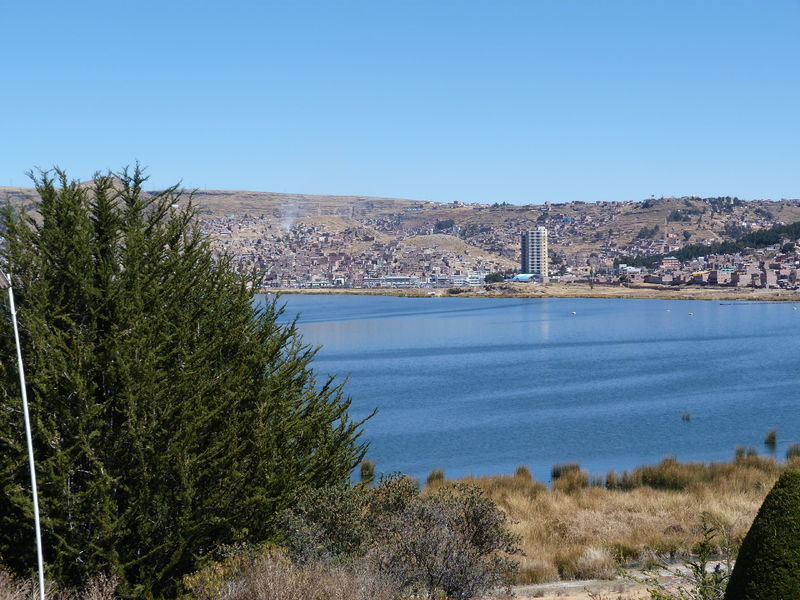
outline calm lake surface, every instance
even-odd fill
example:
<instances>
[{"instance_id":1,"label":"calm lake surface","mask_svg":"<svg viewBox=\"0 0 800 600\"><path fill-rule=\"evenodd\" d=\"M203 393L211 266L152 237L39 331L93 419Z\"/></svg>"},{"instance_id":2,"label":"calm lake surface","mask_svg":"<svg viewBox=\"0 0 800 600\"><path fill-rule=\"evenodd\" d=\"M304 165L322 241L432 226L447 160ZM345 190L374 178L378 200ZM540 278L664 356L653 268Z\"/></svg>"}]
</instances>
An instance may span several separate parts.
<instances>
[{"instance_id":1,"label":"calm lake surface","mask_svg":"<svg viewBox=\"0 0 800 600\"><path fill-rule=\"evenodd\" d=\"M798 400L800 365L800 305L649 300L406 298L357 296L285 295L286 319L298 314L305 342L322 347L313 365L316 373L350 377L346 390L353 399L350 415L359 420L376 407L379 413L364 425L369 455L380 472L400 471L424 480L431 469L443 468L448 476L512 473L518 464L527 464L537 478L548 482L552 464L574 460L594 473L627 469L674 455L680 460L728 460L738 445L754 446L764 454L763 438L772 427L778 430L778 457L783 458L787 445L800 439Z\"/></svg>"}]
</instances>

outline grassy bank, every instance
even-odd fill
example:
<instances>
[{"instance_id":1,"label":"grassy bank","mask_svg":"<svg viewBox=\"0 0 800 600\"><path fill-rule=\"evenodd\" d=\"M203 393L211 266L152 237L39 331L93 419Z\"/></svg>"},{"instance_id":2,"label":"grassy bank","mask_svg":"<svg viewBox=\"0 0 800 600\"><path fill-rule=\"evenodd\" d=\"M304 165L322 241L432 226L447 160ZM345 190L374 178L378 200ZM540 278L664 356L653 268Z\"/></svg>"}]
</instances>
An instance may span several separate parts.
<instances>
[{"instance_id":1,"label":"grassy bank","mask_svg":"<svg viewBox=\"0 0 800 600\"><path fill-rule=\"evenodd\" d=\"M421 288L375 288L369 289L335 288L302 289L294 288L267 288L261 291L268 293L393 296L398 297L471 297L514 298L604 298L637 299L691 300L728 301L744 300L755 301L800 301L800 294L786 290L741 288L702 286L685 286L677 287L654 285L635 285L627 286L578 283L554 283L545 285L532 283L499 283L473 287L437 289Z\"/></svg>"},{"instance_id":2,"label":"grassy bank","mask_svg":"<svg viewBox=\"0 0 800 600\"><path fill-rule=\"evenodd\" d=\"M512 531L520 535L524 552L518 577L518 583L533 583L569 579L611 578L620 566L630 567L647 566L665 558L681 559L689 555L702 536L704 517L720 531L716 539L721 553L727 547L736 548L747 531L763 499L787 464L769 458L743 455L728 463L681 463L669 458L654 466L642 467L628 473L611 473L593 481L584 471L568 469L554 481L552 490L532 479L526 467L520 467L515 475L472 478L467 480L480 485L513 521ZM800 462L792 458L792 467L800 467Z\"/></svg>"},{"instance_id":3,"label":"grassy bank","mask_svg":"<svg viewBox=\"0 0 800 600\"><path fill-rule=\"evenodd\" d=\"M461 479L480 486L510 519L510 531L520 536L524 556L519 557L518 585L586 579L613 579L622 567L628 569L646 568L668 560L682 561L691 556L708 524L717 530L715 543L721 556L737 549L767 493L785 468L800 468L800 458L794 456L787 463L740 450L732 461L724 463L680 463L668 457L658 464L620 473L610 472L603 476L591 476L575 465L554 466L552 488L532 478L528 469L521 465L514 474ZM185 579L189 597L207 600L219 598L281 600L396 598L405 597L385 573L366 560L299 564L289 563L283 551L275 549L259 555L253 563L244 555L235 555ZM102 579L92 582L85 591L51 589L50 600L109 600L114 597L112 580ZM18 600L32 596L32 581L11 579L0 570L0 600ZM438 469L429 480L421 497L436 496L437 489L450 483ZM642 585L624 588L633 595L623 597L647 597ZM620 595L579 594L575 598L615 598ZM540 598L544 588L519 589ZM564 596L566 588L552 589L552 595ZM237 581L236 594L229 593L229 582ZM334 519L338 524L349 523L343 514ZM619 580L605 585L624 586Z\"/></svg>"}]
</instances>

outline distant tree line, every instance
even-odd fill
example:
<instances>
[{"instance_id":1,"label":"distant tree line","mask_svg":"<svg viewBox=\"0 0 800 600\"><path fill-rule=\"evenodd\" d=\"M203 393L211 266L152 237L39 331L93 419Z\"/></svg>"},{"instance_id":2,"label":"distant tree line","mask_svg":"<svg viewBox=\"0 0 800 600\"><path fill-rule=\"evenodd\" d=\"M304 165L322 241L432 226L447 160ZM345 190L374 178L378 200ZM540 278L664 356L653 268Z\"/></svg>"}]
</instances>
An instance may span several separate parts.
<instances>
[{"instance_id":1,"label":"distant tree line","mask_svg":"<svg viewBox=\"0 0 800 600\"><path fill-rule=\"evenodd\" d=\"M636 237L637 240L642 239L649 239L654 237L658 233L660 229L658 225L651 227L642 227L637 234Z\"/></svg>"},{"instance_id":2,"label":"distant tree line","mask_svg":"<svg viewBox=\"0 0 800 600\"><path fill-rule=\"evenodd\" d=\"M489 274L484 277L484 283L498 283L504 281L505 275L501 272L494 272Z\"/></svg>"},{"instance_id":3,"label":"distant tree line","mask_svg":"<svg viewBox=\"0 0 800 600\"><path fill-rule=\"evenodd\" d=\"M437 221L434 227L434 231L444 231L453 228L455 224L453 219L448 219L444 220Z\"/></svg>"},{"instance_id":4,"label":"distant tree line","mask_svg":"<svg viewBox=\"0 0 800 600\"><path fill-rule=\"evenodd\" d=\"M703 198L697 196L683 197L684 204L688 207L692 208L695 202L701 202L710 206L712 212L732 212L733 208L744 206L745 202L737 197L726 196ZM658 202L665 201L664 196L657 199L652 198L642 201L639 205L639 209L647 209L656 206ZM700 211L698 214L704 213L706 209L694 209Z\"/></svg>"},{"instance_id":5,"label":"distant tree line","mask_svg":"<svg viewBox=\"0 0 800 600\"><path fill-rule=\"evenodd\" d=\"M484 233L489 233L493 230L490 226L482 225L475 223L470 223L461 228L460 233L460 237L464 239L472 237Z\"/></svg>"},{"instance_id":6,"label":"distant tree line","mask_svg":"<svg viewBox=\"0 0 800 600\"><path fill-rule=\"evenodd\" d=\"M669 253L669 256L673 256L682 261L686 261L712 254L736 254L747 248L762 248L778 244L784 239L797 239L800 235L800 221L789 224L777 226L749 233L740 237L736 240L719 242L707 245L703 244L694 244L688 245L677 251ZM658 254L646 256L625 256L615 260L615 264L627 264L633 266L639 266L651 268L660 262L668 254Z\"/></svg>"},{"instance_id":7,"label":"distant tree line","mask_svg":"<svg viewBox=\"0 0 800 600\"><path fill-rule=\"evenodd\" d=\"M772 212L768 210L761 207L754 208L754 213L762 218L774 220L775 218Z\"/></svg>"},{"instance_id":8,"label":"distant tree line","mask_svg":"<svg viewBox=\"0 0 800 600\"><path fill-rule=\"evenodd\" d=\"M694 208L685 208L683 209L676 209L670 212L667 218L668 221L673 222L690 222L693 215L696 216L706 213L705 208L700 209Z\"/></svg>"}]
</instances>

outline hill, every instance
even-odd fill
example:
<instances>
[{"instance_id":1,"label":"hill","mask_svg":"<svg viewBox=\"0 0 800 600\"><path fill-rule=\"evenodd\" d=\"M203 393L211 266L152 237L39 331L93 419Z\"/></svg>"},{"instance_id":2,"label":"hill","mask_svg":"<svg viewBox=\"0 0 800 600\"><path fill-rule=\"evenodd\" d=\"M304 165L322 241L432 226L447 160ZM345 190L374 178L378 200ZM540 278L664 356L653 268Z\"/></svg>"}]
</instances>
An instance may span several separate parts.
<instances>
[{"instance_id":1,"label":"hill","mask_svg":"<svg viewBox=\"0 0 800 600\"><path fill-rule=\"evenodd\" d=\"M443 203L392 198L295 194L226 190L195 190L194 197L201 210L202 225L219 246L237 254L241 267L254 266L270 269L277 278L352 277L360 275L400 274L400 265L418 274L457 272L478 268L504 270L519 263L519 232L541 225L548 227L552 264L585 265L590 261L599 269L609 268L622 257L643 257L674 253L691 244L701 249L708 245L730 242L765 229L800 221L800 201L794 199L745 201L735 197L713 197L652 198L639 202L635 201L530 205ZM29 208L35 206L36 191L24 188L0 188L0 196ZM402 259L415 248L421 253L416 262ZM464 258L477 253L483 258L479 263ZM423 235L416 243L410 239Z\"/></svg>"}]
</instances>

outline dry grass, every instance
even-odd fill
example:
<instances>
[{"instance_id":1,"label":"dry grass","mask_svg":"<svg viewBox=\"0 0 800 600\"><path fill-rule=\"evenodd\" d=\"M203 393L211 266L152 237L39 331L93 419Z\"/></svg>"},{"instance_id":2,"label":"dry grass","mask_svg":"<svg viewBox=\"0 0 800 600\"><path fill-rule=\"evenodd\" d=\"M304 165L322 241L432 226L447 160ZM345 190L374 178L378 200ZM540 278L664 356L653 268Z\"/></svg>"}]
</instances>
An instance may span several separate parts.
<instances>
[{"instance_id":1,"label":"dry grass","mask_svg":"<svg viewBox=\"0 0 800 600\"><path fill-rule=\"evenodd\" d=\"M85 589L65 589L47 583L45 595L46 600L116 600L116 582L112 577L100 576L91 581ZM31 579L18 579L0 568L0 600L29 600L39 597L39 583Z\"/></svg>"},{"instance_id":2,"label":"dry grass","mask_svg":"<svg viewBox=\"0 0 800 600\"><path fill-rule=\"evenodd\" d=\"M672 459L624 473L610 473L604 478L591 478L579 468L562 468L553 490L532 478L528 469L521 465L514 475L468 478L469 482L479 485L510 516L512 531L521 536L525 556L521 558L518 583L523 584L572 579L612 579L621 567L652 566L662 559L687 557L702 537L704 516L720 530L720 552L728 542L734 548L746 533L762 501L784 468L800 468L800 457L785 463L745 454L728 463L679 463ZM265 553L252 561L242 557L213 565L183 581L197 600L390 600L400 597L398 587L367 564L340 568L322 565L294 566L278 551ZM114 581L99 578L84 590L48 589L47 600L114 600ZM18 580L0 570L0 600L28 600L35 595L35 586L30 580ZM434 477L433 488L443 484L439 477Z\"/></svg>"},{"instance_id":3,"label":"dry grass","mask_svg":"<svg viewBox=\"0 0 800 600\"><path fill-rule=\"evenodd\" d=\"M396 583L379 573L368 564L339 567L316 563L300 566L294 565L280 552L265 552L250 560L239 557L227 562L217 563L204 570L184 578L184 583L189 591L189 597L199 600L395 600L401 597Z\"/></svg>"},{"instance_id":4,"label":"dry grass","mask_svg":"<svg viewBox=\"0 0 800 600\"><path fill-rule=\"evenodd\" d=\"M605 487L606 480L590 486L584 471L573 471L561 475L552 490L527 476L498 476L469 479L484 488L513 521L512 531L522 537L522 547L525 554L520 566L519 583L534 583L563 579L612 577L619 566L646 566L666 557L678 558L689 555L702 536L701 518L704 514L721 530L720 543L727 537L735 546L743 538L763 499L786 465L777 463L773 459L743 456L729 463L709 464L680 464L670 458L655 466L643 467L621 475L609 474L611 489ZM800 467L800 461L794 461L791 466Z\"/></svg>"}]
</instances>

